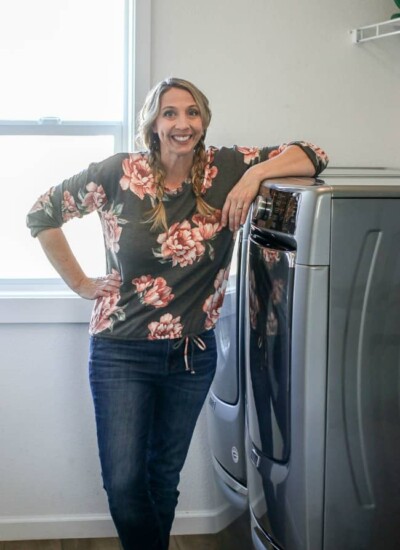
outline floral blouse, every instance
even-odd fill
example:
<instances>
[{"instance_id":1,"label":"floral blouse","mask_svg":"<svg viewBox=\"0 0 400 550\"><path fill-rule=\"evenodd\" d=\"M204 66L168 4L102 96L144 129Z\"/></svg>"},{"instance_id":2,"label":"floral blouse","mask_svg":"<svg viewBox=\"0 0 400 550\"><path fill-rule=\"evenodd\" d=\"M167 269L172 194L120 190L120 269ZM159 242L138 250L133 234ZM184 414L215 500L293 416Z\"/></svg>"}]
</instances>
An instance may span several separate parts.
<instances>
[{"instance_id":1,"label":"floral blouse","mask_svg":"<svg viewBox=\"0 0 400 550\"><path fill-rule=\"evenodd\" d=\"M221 226L221 212L227 195L249 166L280 154L289 144L278 147L252 148L245 147L221 148L211 147L207 150L208 160L204 173L202 192L207 203L216 209L212 216L204 216L196 212L196 201L190 183L184 183L176 190L164 194L168 230L150 231L150 223L143 223L153 205L156 192L154 177L146 153L119 153L101 162L91 164L88 169L53 187L38 199L27 216L27 224L33 236L47 228L55 228L72 219L97 211L101 221L105 245L107 272L119 272L122 283L119 292L96 300L94 304L89 330L92 335L111 338L156 340L197 335L214 327L219 316L227 284L235 235L226 227ZM314 165L317 176L327 165L327 155L320 149L306 142L291 142L302 148Z\"/></svg>"}]
</instances>

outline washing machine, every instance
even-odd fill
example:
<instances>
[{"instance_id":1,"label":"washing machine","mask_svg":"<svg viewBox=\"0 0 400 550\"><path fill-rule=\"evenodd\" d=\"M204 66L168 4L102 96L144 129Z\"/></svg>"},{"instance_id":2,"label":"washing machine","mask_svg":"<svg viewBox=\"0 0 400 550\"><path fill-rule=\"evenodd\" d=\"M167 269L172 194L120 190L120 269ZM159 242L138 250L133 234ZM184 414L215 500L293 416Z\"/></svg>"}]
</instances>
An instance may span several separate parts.
<instances>
[{"instance_id":1,"label":"washing machine","mask_svg":"<svg viewBox=\"0 0 400 550\"><path fill-rule=\"evenodd\" d=\"M246 264L242 256L246 254L249 229L249 221L239 231L236 238L229 279L222 308L215 330L218 353L217 370L209 394L207 410L208 432L213 464L217 482L227 499L239 512L248 509L245 446L244 435L245 431L244 348L244 293Z\"/></svg>"}]
</instances>

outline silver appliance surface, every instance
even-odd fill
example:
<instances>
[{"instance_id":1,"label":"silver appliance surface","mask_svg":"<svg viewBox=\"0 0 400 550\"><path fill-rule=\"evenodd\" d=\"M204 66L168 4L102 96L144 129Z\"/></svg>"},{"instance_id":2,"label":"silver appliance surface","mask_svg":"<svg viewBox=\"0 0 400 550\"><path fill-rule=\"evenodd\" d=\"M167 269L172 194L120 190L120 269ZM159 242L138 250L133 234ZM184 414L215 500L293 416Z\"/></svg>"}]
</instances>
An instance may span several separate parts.
<instances>
[{"instance_id":1,"label":"silver appliance surface","mask_svg":"<svg viewBox=\"0 0 400 550\"><path fill-rule=\"evenodd\" d=\"M366 177L378 180L381 178L400 178L400 168L376 167L333 167L329 166L323 173L321 177L324 179L334 177L346 178L346 180L353 178L357 179Z\"/></svg>"},{"instance_id":2,"label":"silver appliance surface","mask_svg":"<svg viewBox=\"0 0 400 550\"><path fill-rule=\"evenodd\" d=\"M247 421L246 449L248 494L253 528L252 535L256 548L292 550L394 550L400 547L400 397L400 245L400 172L380 169L329 170L319 178L287 178L265 182L255 203L247 250L244 320Z\"/></svg>"},{"instance_id":3,"label":"silver appliance surface","mask_svg":"<svg viewBox=\"0 0 400 550\"><path fill-rule=\"evenodd\" d=\"M227 498L236 508L244 510L248 507L247 493L246 464L244 442L245 420L244 390L243 331L243 303L244 293L241 288L244 284L244 272L245 265L241 260L243 248L247 248L247 239L249 223L238 234L233 255L232 267L226 293L219 320L215 329L218 351L218 360L216 374L211 387L207 407L208 433L212 454L212 458L218 484Z\"/></svg>"}]
</instances>

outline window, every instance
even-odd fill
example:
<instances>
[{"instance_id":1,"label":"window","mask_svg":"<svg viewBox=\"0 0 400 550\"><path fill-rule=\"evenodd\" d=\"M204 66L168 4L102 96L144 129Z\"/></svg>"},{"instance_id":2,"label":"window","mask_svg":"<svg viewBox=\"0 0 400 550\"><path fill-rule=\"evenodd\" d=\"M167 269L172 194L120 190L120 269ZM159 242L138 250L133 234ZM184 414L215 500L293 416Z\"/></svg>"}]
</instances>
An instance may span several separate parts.
<instances>
[{"instance_id":1,"label":"window","mask_svg":"<svg viewBox=\"0 0 400 550\"><path fill-rule=\"evenodd\" d=\"M3 201L0 231L2 246L2 260L0 264L0 283L57 278L57 274L49 264L39 244L31 238L25 223L26 213L40 195L52 186L87 167L90 162L103 159L121 150L130 150L133 146L133 123L136 101L142 103L144 91L135 85L136 66L145 73L140 75L141 86L148 88L148 76L143 59L138 63L137 41L142 40L141 55L148 56L150 18L146 0L32 0L14 1L0 2L0 70L2 84L0 88L0 185ZM88 275L102 274L105 268L102 235L97 215L93 214L81 220L72 220L63 227L75 254Z\"/></svg>"}]
</instances>

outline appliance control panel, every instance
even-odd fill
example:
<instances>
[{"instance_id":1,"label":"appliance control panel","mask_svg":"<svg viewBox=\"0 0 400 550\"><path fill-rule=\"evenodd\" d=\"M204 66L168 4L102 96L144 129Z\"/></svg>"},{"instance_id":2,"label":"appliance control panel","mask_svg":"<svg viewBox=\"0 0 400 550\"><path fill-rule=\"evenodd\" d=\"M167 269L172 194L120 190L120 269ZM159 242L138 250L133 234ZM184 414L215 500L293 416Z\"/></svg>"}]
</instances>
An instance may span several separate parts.
<instances>
[{"instance_id":1,"label":"appliance control panel","mask_svg":"<svg viewBox=\"0 0 400 550\"><path fill-rule=\"evenodd\" d=\"M296 227L297 213L300 200L300 193L293 192L288 190L283 191L277 189L263 187L263 193L256 198L253 209L252 219L252 223L261 229L267 229L287 234L294 235Z\"/></svg>"}]
</instances>

